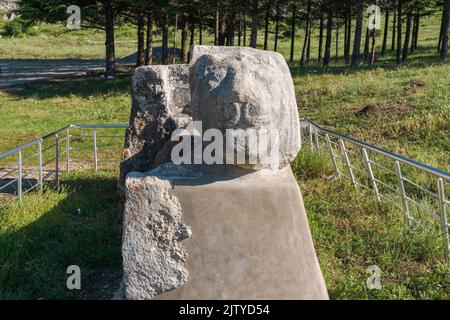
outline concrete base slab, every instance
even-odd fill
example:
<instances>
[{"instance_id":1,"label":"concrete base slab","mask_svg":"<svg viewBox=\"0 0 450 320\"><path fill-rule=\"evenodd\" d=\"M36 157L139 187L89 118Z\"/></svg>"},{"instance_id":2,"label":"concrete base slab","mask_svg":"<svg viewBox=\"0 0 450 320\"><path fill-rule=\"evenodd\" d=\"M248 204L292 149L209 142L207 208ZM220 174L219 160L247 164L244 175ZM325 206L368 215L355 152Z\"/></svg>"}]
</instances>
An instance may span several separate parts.
<instances>
[{"instance_id":1,"label":"concrete base slab","mask_svg":"<svg viewBox=\"0 0 450 320\"><path fill-rule=\"evenodd\" d=\"M179 200L182 206L184 222L191 227L192 235L182 243L187 252L186 268L189 272L187 283L177 288L159 295L153 299L329 299L313 244L300 190L289 166L277 171L265 170L250 173L234 167L221 168L203 170L202 178L174 180L172 192Z\"/></svg>"}]
</instances>

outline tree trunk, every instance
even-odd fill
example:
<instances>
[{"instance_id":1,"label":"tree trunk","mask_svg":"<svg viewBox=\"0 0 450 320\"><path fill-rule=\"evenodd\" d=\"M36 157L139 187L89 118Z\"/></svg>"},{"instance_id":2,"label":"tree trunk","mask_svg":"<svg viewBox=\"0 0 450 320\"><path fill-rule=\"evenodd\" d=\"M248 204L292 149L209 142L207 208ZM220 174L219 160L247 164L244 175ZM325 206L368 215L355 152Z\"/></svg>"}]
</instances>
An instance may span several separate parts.
<instances>
[{"instance_id":1,"label":"tree trunk","mask_svg":"<svg viewBox=\"0 0 450 320\"><path fill-rule=\"evenodd\" d=\"M392 30L392 36L391 51L394 51L395 49L396 41L396 27L397 17L397 13L398 12L394 11L393 23Z\"/></svg>"},{"instance_id":2,"label":"tree trunk","mask_svg":"<svg viewBox=\"0 0 450 320\"><path fill-rule=\"evenodd\" d=\"M350 11L348 15L347 32L346 39L347 39L346 43L345 54L345 62L347 65L350 61L350 56L351 40L352 22L352 15Z\"/></svg>"},{"instance_id":3,"label":"tree trunk","mask_svg":"<svg viewBox=\"0 0 450 320\"><path fill-rule=\"evenodd\" d=\"M416 33L417 25L417 13L412 15L412 27L411 38L410 47L409 49L410 53L413 53L415 48L414 47Z\"/></svg>"},{"instance_id":4,"label":"tree trunk","mask_svg":"<svg viewBox=\"0 0 450 320\"><path fill-rule=\"evenodd\" d=\"M106 51L105 58L106 65L105 66L105 78L115 78L115 52L114 29L114 14L112 5L110 1L104 1L105 23L105 47Z\"/></svg>"},{"instance_id":5,"label":"tree trunk","mask_svg":"<svg viewBox=\"0 0 450 320\"><path fill-rule=\"evenodd\" d=\"M187 16L184 16L182 33L181 36L181 50L182 50L181 54L182 60L185 64L189 62L189 47L188 42L189 24L189 20Z\"/></svg>"},{"instance_id":6,"label":"tree trunk","mask_svg":"<svg viewBox=\"0 0 450 320\"><path fill-rule=\"evenodd\" d=\"M226 37L225 24L225 20L226 20L224 15L221 15L219 27L219 46L223 46L225 45Z\"/></svg>"},{"instance_id":7,"label":"tree trunk","mask_svg":"<svg viewBox=\"0 0 450 320\"><path fill-rule=\"evenodd\" d=\"M318 54L318 62L321 62L322 60L323 39L324 27L324 17L323 12L320 17L319 35L319 39Z\"/></svg>"},{"instance_id":8,"label":"tree trunk","mask_svg":"<svg viewBox=\"0 0 450 320\"><path fill-rule=\"evenodd\" d=\"M252 9L252 25L251 38L250 45L252 48L256 48L257 42L258 21L258 0L253 0Z\"/></svg>"},{"instance_id":9,"label":"tree trunk","mask_svg":"<svg viewBox=\"0 0 450 320\"><path fill-rule=\"evenodd\" d=\"M175 19L174 33L173 44L172 60L172 64L175 64L176 60L176 52L177 42L178 24L178 14L176 14Z\"/></svg>"},{"instance_id":10,"label":"tree trunk","mask_svg":"<svg viewBox=\"0 0 450 320\"><path fill-rule=\"evenodd\" d=\"M365 41L364 50L364 60L367 61L369 60L369 45L370 35L370 31L368 27L366 27Z\"/></svg>"},{"instance_id":11,"label":"tree trunk","mask_svg":"<svg viewBox=\"0 0 450 320\"><path fill-rule=\"evenodd\" d=\"M353 49L351 66L353 67L357 65L359 63L360 59L360 55L361 37L362 33L363 15L363 0L358 0L357 5L357 16L355 32Z\"/></svg>"},{"instance_id":12,"label":"tree trunk","mask_svg":"<svg viewBox=\"0 0 450 320\"><path fill-rule=\"evenodd\" d=\"M239 12L238 27L238 46L241 46L242 38L242 12Z\"/></svg>"},{"instance_id":13,"label":"tree trunk","mask_svg":"<svg viewBox=\"0 0 450 320\"><path fill-rule=\"evenodd\" d=\"M442 41L440 54L440 58L442 62L443 62L447 61L448 57L449 42L448 41L449 34L450 18L450 0L445 0L444 5L444 12L443 19L444 21L443 26Z\"/></svg>"},{"instance_id":14,"label":"tree trunk","mask_svg":"<svg viewBox=\"0 0 450 320\"><path fill-rule=\"evenodd\" d=\"M416 50L418 45L418 41L420 26L420 12L418 12L416 18L416 28L414 38L414 45L413 43L414 50Z\"/></svg>"},{"instance_id":15,"label":"tree trunk","mask_svg":"<svg viewBox=\"0 0 450 320\"><path fill-rule=\"evenodd\" d=\"M190 37L189 46L190 46L194 45L195 39L195 28L193 24L191 24L190 33Z\"/></svg>"},{"instance_id":16,"label":"tree trunk","mask_svg":"<svg viewBox=\"0 0 450 320\"><path fill-rule=\"evenodd\" d=\"M374 29L371 31L372 37L371 56L370 63L372 66L375 62L376 50L376 29Z\"/></svg>"},{"instance_id":17,"label":"tree trunk","mask_svg":"<svg viewBox=\"0 0 450 320\"><path fill-rule=\"evenodd\" d=\"M348 55L347 49L348 41L348 15L345 15L344 20L344 57L345 61L347 61Z\"/></svg>"},{"instance_id":18,"label":"tree trunk","mask_svg":"<svg viewBox=\"0 0 450 320\"><path fill-rule=\"evenodd\" d=\"M276 12L275 25L275 31L274 48L275 53L277 51L278 43L279 29L280 11L279 13L280 7L280 0L277 0Z\"/></svg>"},{"instance_id":19,"label":"tree trunk","mask_svg":"<svg viewBox=\"0 0 450 320\"><path fill-rule=\"evenodd\" d=\"M149 13L147 16L147 26L146 51L145 65L150 65L152 64L153 46L153 23L154 25L153 17L153 13Z\"/></svg>"},{"instance_id":20,"label":"tree trunk","mask_svg":"<svg viewBox=\"0 0 450 320\"><path fill-rule=\"evenodd\" d=\"M145 36L145 32L144 27L145 29L145 23L144 14L139 14L138 18L137 27L137 56L136 67L144 66L145 62L145 44L144 40Z\"/></svg>"},{"instance_id":21,"label":"tree trunk","mask_svg":"<svg viewBox=\"0 0 450 320\"><path fill-rule=\"evenodd\" d=\"M438 42L437 52L440 53L441 49L442 42L443 36L444 23L445 17L445 10L443 10L442 15L440 30ZM445 7L445 4L444 5Z\"/></svg>"},{"instance_id":22,"label":"tree trunk","mask_svg":"<svg viewBox=\"0 0 450 320\"><path fill-rule=\"evenodd\" d=\"M265 14L265 24L264 43L264 50L268 50L268 38L269 32L270 14L270 10L272 6L272 1L274 0L268 0Z\"/></svg>"},{"instance_id":23,"label":"tree trunk","mask_svg":"<svg viewBox=\"0 0 450 320\"><path fill-rule=\"evenodd\" d=\"M402 44L402 0L398 0L397 11L397 47L396 58L397 64L401 64Z\"/></svg>"},{"instance_id":24,"label":"tree trunk","mask_svg":"<svg viewBox=\"0 0 450 320\"><path fill-rule=\"evenodd\" d=\"M247 16L245 12L244 11L243 18L243 46L247 46Z\"/></svg>"},{"instance_id":25,"label":"tree trunk","mask_svg":"<svg viewBox=\"0 0 450 320\"><path fill-rule=\"evenodd\" d=\"M165 13L164 16L163 20L162 37L162 64L167 65L168 63L168 24L169 18L167 13Z\"/></svg>"},{"instance_id":26,"label":"tree trunk","mask_svg":"<svg viewBox=\"0 0 450 320\"><path fill-rule=\"evenodd\" d=\"M407 20L404 43L402 55L402 61L406 61L408 57L410 37L411 33L412 19L412 14L413 13L409 12L407 14Z\"/></svg>"},{"instance_id":27,"label":"tree trunk","mask_svg":"<svg viewBox=\"0 0 450 320\"><path fill-rule=\"evenodd\" d=\"M327 16L327 31L326 36L325 51L323 63L324 67L328 67L329 65L330 60L331 56L331 52L332 32L332 20L333 20L332 16L332 12L329 12Z\"/></svg>"},{"instance_id":28,"label":"tree trunk","mask_svg":"<svg viewBox=\"0 0 450 320\"><path fill-rule=\"evenodd\" d=\"M220 24L219 17L219 13L218 8L215 13L215 22L214 39L214 45L216 45L216 47L219 43L219 22ZM216 7L218 7L218 3L216 0Z\"/></svg>"},{"instance_id":29,"label":"tree trunk","mask_svg":"<svg viewBox=\"0 0 450 320\"><path fill-rule=\"evenodd\" d=\"M385 55L386 51L387 41L388 36L389 18L389 11L386 11L385 16L385 23L384 30L383 41L382 46L381 55Z\"/></svg>"},{"instance_id":30,"label":"tree trunk","mask_svg":"<svg viewBox=\"0 0 450 320\"><path fill-rule=\"evenodd\" d=\"M291 40L290 57L289 62L291 63L293 62L294 54L295 36L296 12L296 6L295 2L294 2L292 10L291 29L290 42Z\"/></svg>"},{"instance_id":31,"label":"tree trunk","mask_svg":"<svg viewBox=\"0 0 450 320\"><path fill-rule=\"evenodd\" d=\"M232 1L230 6L230 11L228 17L228 36L227 40L228 42L228 46L234 46L234 42L235 26L235 8L234 1Z\"/></svg>"},{"instance_id":32,"label":"tree trunk","mask_svg":"<svg viewBox=\"0 0 450 320\"><path fill-rule=\"evenodd\" d=\"M335 59L336 63L338 61L339 49L339 22L337 18L336 25L336 30L335 47Z\"/></svg>"},{"instance_id":33,"label":"tree trunk","mask_svg":"<svg viewBox=\"0 0 450 320\"><path fill-rule=\"evenodd\" d=\"M309 62L310 60L310 56L311 40L312 26L312 22L311 20L310 31L308 37L308 43L306 57L306 62Z\"/></svg>"},{"instance_id":34,"label":"tree trunk","mask_svg":"<svg viewBox=\"0 0 450 320\"><path fill-rule=\"evenodd\" d=\"M202 17L203 13L204 12L200 11L200 15L199 28L199 45L202 45L203 43L203 21Z\"/></svg>"},{"instance_id":35,"label":"tree trunk","mask_svg":"<svg viewBox=\"0 0 450 320\"><path fill-rule=\"evenodd\" d=\"M306 60L307 53L308 49L308 43L310 30L311 20L311 1L308 1L307 8L307 17L305 29L304 45L303 46L300 64L300 66L303 66L305 64Z\"/></svg>"},{"instance_id":36,"label":"tree trunk","mask_svg":"<svg viewBox=\"0 0 450 320\"><path fill-rule=\"evenodd\" d=\"M348 17L349 16L345 15L343 20L344 22L344 56L345 58L345 53L347 45L347 39L348 23Z\"/></svg>"}]
</instances>

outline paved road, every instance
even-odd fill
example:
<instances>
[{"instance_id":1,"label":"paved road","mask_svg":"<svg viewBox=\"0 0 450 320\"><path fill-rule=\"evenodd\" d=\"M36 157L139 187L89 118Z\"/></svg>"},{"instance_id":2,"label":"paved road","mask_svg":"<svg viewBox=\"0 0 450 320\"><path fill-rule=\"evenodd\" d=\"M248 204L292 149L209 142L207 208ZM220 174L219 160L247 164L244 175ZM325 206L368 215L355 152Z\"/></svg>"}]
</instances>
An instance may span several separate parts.
<instances>
[{"instance_id":1,"label":"paved road","mask_svg":"<svg viewBox=\"0 0 450 320\"><path fill-rule=\"evenodd\" d=\"M90 75L94 75L100 72L104 72L105 66L104 60L91 60L73 59L51 60L0 60L0 90L12 86L55 79ZM137 54L135 53L128 56L115 60L118 65L129 66L135 65ZM155 62L160 59L162 51L161 47L157 47L153 49L153 58ZM176 54L179 55L182 51L176 48ZM169 49L169 58L173 51Z\"/></svg>"},{"instance_id":2,"label":"paved road","mask_svg":"<svg viewBox=\"0 0 450 320\"><path fill-rule=\"evenodd\" d=\"M98 60L0 60L0 66L1 70L0 77L0 89L11 86L36 82L60 78L86 75L93 72L104 70L104 61Z\"/></svg>"}]
</instances>

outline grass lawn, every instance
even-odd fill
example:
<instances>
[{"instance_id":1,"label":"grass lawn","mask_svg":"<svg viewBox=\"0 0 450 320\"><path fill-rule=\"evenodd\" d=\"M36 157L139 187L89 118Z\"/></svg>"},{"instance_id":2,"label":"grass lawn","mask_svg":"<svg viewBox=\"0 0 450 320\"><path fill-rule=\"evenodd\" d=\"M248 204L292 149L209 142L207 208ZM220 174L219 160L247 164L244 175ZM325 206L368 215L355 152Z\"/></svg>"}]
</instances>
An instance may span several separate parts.
<instances>
[{"instance_id":1,"label":"grass lawn","mask_svg":"<svg viewBox=\"0 0 450 320\"><path fill-rule=\"evenodd\" d=\"M86 173L67 174L61 177L60 188L56 190L46 190L43 195L31 194L24 199L22 203L12 203L0 212L0 299L81 298L85 297L96 298L110 298L110 295L103 296L104 292L110 294L111 290L117 289L119 283L121 255L120 249L121 241L121 222L123 210L122 203L118 198L114 173ZM66 268L70 265L79 265L81 269L83 291L69 291L66 287Z\"/></svg>"},{"instance_id":2,"label":"grass lawn","mask_svg":"<svg viewBox=\"0 0 450 320\"><path fill-rule=\"evenodd\" d=\"M329 178L332 174L332 167L328 157L312 154L306 145L292 165L301 187L316 248L331 298L336 299L356 298L361 299L450 299L450 268L443 263L442 240L432 231L408 230L403 226L401 210L388 203L377 204L372 195L353 189L347 182ZM106 298L116 284L121 260L120 253L122 202L115 190L116 171L102 173L85 172L62 175L60 188L47 190L43 195L29 194L21 204L15 203L0 210L0 298ZM439 64L435 47L439 19L433 17L422 21L419 50L412 55L409 63L396 68L392 53L379 59L379 64L374 67L363 65L356 69L348 69L340 59L326 70L312 63L300 71L296 61L291 66L300 114L342 132L446 171L450 170L450 64ZM130 78L126 76L111 80L68 81L27 87L21 90L0 93L0 152L71 123L128 123L130 107ZM41 26L38 35L14 39L0 39L0 58L103 58L103 34L91 30L63 33L61 27ZM82 292L74 293L65 289L66 269L72 263L82 267ZM133 28L124 27L118 31L118 56L132 53L135 45ZM365 289L366 267L375 264L382 270L381 290ZM284 37L280 44L280 51L288 57L289 41ZM296 60L301 52L299 32L296 44ZM316 52L317 41L313 41L312 52ZM37 49L45 45L48 50Z\"/></svg>"}]
</instances>

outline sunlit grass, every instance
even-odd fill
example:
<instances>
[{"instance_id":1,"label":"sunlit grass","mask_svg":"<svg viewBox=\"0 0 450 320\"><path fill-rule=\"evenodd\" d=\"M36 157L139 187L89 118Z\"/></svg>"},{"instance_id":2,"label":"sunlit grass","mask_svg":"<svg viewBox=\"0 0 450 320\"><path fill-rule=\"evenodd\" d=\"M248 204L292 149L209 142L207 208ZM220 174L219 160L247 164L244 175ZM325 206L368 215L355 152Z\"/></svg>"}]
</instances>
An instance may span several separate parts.
<instances>
[{"instance_id":1,"label":"sunlit grass","mask_svg":"<svg viewBox=\"0 0 450 320\"><path fill-rule=\"evenodd\" d=\"M392 203L388 202L377 203L375 198L371 193L353 188L348 181L333 177L333 169L327 154L320 156L305 149L293 163L293 169L299 181L304 198L305 205L319 260L331 299L450 299L450 267L445 264L443 237L434 228L419 228L407 229L404 224L402 211ZM376 265L381 269L381 290L369 290L366 286L366 280L371 274L366 272L367 266Z\"/></svg>"},{"instance_id":2,"label":"sunlit grass","mask_svg":"<svg viewBox=\"0 0 450 320\"><path fill-rule=\"evenodd\" d=\"M316 248L331 298L386 299L450 299L449 268L443 264L442 240L432 231L405 230L401 209L388 203L378 204L370 193L354 189L347 183L333 178L333 168L328 158L310 154L306 146L292 165L301 187ZM439 23L438 16L422 20L418 51L411 56L408 64L396 68L392 51L374 67L363 65L355 69L349 69L341 58L326 70L313 62L302 69L297 68L301 50L302 31L297 34L295 49L295 63L291 66L300 114L342 132L444 170L450 171L450 64L439 64L435 47ZM25 196L23 203L13 203L0 211L0 298L71 298L76 297L65 289L66 267L71 264L80 264L82 271L91 274L110 266L120 266L120 247L122 203L115 189L117 171L98 174L92 172L64 175L59 189L49 189L42 195L35 193ZM0 93L0 152L72 123L128 123L130 107L130 77L121 77L114 80L69 81L50 84L28 86L23 89ZM103 32L87 30L65 33L63 28L43 24L37 36L12 39L0 38L0 58L33 59L56 59L69 58L100 59L104 57ZM117 29L117 56L124 56L135 51L135 28L124 26ZM370 264L377 264L382 270L381 291L367 290L364 284L369 275L365 271ZM279 47L286 58L289 53L289 38L282 36ZM415 176L426 185L436 183L419 174ZM364 115L357 114L368 105L373 107ZM313 58L317 51L317 38L312 45ZM205 35L205 43L212 43L212 35ZM269 45L273 45L272 33ZM82 215L76 215L79 207Z\"/></svg>"},{"instance_id":3,"label":"sunlit grass","mask_svg":"<svg viewBox=\"0 0 450 320\"><path fill-rule=\"evenodd\" d=\"M103 270L112 266L120 266L121 260L120 252L122 207L118 197L113 173L99 173L87 172L61 176L60 188L47 190L41 195L36 192L26 196L22 202L12 202L0 211L0 299L61 298L79 297L84 292L72 292L66 289L67 267L74 264L80 266L83 277L86 281L89 274ZM84 283L83 288L89 287L89 283Z\"/></svg>"}]
</instances>

